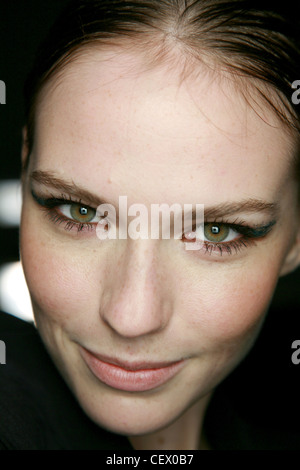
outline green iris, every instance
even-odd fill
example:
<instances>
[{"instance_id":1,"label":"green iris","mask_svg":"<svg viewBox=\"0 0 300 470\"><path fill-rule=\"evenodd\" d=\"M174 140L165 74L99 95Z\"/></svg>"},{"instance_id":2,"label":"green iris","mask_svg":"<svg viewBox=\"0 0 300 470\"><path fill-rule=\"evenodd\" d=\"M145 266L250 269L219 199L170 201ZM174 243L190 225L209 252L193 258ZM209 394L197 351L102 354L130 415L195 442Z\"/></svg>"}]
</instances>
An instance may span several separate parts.
<instances>
[{"instance_id":1,"label":"green iris","mask_svg":"<svg viewBox=\"0 0 300 470\"><path fill-rule=\"evenodd\" d=\"M219 242L223 242L228 236L230 229L227 224L210 223L206 223L204 226L204 234L208 241L217 243Z\"/></svg>"},{"instance_id":2,"label":"green iris","mask_svg":"<svg viewBox=\"0 0 300 470\"><path fill-rule=\"evenodd\" d=\"M78 222L82 223L86 223L90 222L94 218L96 214L96 210L93 209L87 206L85 206L78 204L72 204L70 208L70 213L73 219Z\"/></svg>"}]
</instances>

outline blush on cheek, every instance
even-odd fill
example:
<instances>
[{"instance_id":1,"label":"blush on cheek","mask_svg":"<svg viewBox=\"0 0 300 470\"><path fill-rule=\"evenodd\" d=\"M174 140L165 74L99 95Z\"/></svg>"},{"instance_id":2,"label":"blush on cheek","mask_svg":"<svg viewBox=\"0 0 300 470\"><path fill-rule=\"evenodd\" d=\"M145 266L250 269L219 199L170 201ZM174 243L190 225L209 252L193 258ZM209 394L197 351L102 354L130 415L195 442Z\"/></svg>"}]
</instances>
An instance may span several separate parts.
<instances>
[{"instance_id":1,"label":"blush on cheek","mask_svg":"<svg viewBox=\"0 0 300 470\"><path fill-rule=\"evenodd\" d=\"M245 278L243 282L240 280L233 281L232 284L235 288L226 290L227 295L217 298L213 309L214 313L215 329L223 338L233 342L238 341L242 338L251 338L261 326L267 312L277 281L277 277L269 273L268 275L249 277Z\"/></svg>"},{"instance_id":2,"label":"blush on cheek","mask_svg":"<svg viewBox=\"0 0 300 470\"><path fill-rule=\"evenodd\" d=\"M76 313L80 308L82 303L88 299L90 294L86 285L82 286L83 275L77 267L73 269L69 259L64 259L63 254L58 255L57 252L48 247L47 249L40 244L36 243L35 244L23 243L22 252L22 260L25 276L34 306L35 314L52 321L59 322L63 328L69 323L71 317L76 319Z\"/></svg>"},{"instance_id":3,"label":"blush on cheek","mask_svg":"<svg viewBox=\"0 0 300 470\"><path fill-rule=\"evenodd\" d=\"M245 268L226 276L220 275L217 280L214 274L214 280L206 278L206 288L200 290L194 285L193 290L194 294L189 293L192 300L188 309L194 313L191 318L193 330L198 331L209 350L228 348L232 350L242 344L249 344L257 335L262 324L277 283L277 270L268 266L264 269L259 265L253 269Z\"/></svg>"}]
</instances>

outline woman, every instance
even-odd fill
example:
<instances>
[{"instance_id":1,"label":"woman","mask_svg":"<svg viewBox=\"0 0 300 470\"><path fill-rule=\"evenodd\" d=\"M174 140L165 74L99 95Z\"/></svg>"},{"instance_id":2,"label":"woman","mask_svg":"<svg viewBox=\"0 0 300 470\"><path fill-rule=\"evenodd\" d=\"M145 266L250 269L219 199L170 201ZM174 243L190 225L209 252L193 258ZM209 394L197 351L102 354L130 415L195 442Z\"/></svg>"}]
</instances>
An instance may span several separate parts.
<instances>
[{"instance_id":1,"label":"woman","mask_svg":"<svg viewBox=\"0 0 300 470\"><path fill-rule=\"evenodd\" d=\"M11 406L18 408L24 399L35 410L22 418L22 425L31 427L24 442L10 436L10 410L6 410L7 427L1 431L2 447L69 448L208 449L230 446L208 434L207 409L214 406L213 392L249 352L261 328L279 278L296 269L300 260L300 243L297 168L298 134L298 107L292 104L293 83L299 76L299 35L295 12L289 14L262 1L133 1L72 1L42 47L26 86L27 114L22 154L23 207L20 240L22 262L32 301L37 329L51 359L79 405L69 401L69 396L31 329L23 333L22 360L16 352L17 373L5 380L18 384L29 362L30 377L22 385L26 397ZM124 233L136 214L134 204L140 204L149 215L155 204L204 207L204 221L169 237L138 237L137 219L135 235ZM128 215L120 206L120 197L126 197ZM76 430L66 438L61 435L72 426ZM235 448L260 445L249 441ZM170 218L171 232L177 218ZM115 208L115 220L107 209ZM37 398L39 412L33 404Z\"/></svg>"}]
</instances>

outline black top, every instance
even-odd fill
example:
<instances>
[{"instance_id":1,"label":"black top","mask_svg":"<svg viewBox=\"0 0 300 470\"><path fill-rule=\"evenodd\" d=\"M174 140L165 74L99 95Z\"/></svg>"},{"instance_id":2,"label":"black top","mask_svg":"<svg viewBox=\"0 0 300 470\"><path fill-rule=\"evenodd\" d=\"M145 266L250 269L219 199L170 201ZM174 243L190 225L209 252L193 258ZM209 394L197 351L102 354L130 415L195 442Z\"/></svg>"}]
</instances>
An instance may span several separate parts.
<instances>
[{"instance_id":1,"label":"black top","mask_svg":"<svg viewBox=\"0 0 300 470\"><path fill-rule=\"evenodd\" d=\"M0 449L35 450L77 450L81 449L124 450L132 450L132 446L126 437L107 432L91 421L84 413L56 369L44 347L34 326L7 314L0 313L0 339L6 343L6 364L0 365ZM268 426L261 423L257 424L257 416L252 421L250 416L240 411L236 397L230 390L232 386L236 390L235 374L218 388L211 402L206 416L205 427L209 441L214 449L244 450L269 449L300 449L300 435L293 431L286 429L279 431L272 423ZM251 410L251 404L244 395L239 402L246 402L248 411Z\"/></svg>"},{"instance_id":2,"label":"black top","mask_svg":"<svg viewBox=\"0 0 300 470\"><path fill-rule=\"evenodd\" d=\"M37 450L76 450L87 449L124 450L132 448L127 438L113 434L103 430L91 421L82 410L57 371L46 351L33 325L6 314L0 313L0 339L6 343L6 364L0 365L0 449Z\"/></svg>"}]
</instances>

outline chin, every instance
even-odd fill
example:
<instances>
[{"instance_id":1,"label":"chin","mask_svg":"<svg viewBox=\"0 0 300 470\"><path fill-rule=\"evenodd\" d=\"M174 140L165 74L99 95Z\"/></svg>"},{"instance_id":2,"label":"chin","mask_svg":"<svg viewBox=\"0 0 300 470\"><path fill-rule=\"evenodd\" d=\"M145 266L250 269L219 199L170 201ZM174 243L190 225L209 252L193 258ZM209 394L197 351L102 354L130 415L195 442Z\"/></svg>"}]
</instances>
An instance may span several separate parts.
<instances>
[{"instance_id":1,"label":"chin","mask_svg":"<svg viewBox=\"0 0 300 470\"><path fill-rule=\"evenodd\" d=\"M115 400L103 400L100 394L99 398L87 399L87 397L78 396L77 399L84 412L94 423L110 432L126 436L139 436L153 433L166 427L179 417L174 414L170 416L162 411L165 406L158 400L156 405L148 406L143 403L145 399L136 398L130 393L129 398L125 397L117 396Z\"/></svg>"},{"instance_id":2,"label":"chin","mask_svg":"<svg viewBox=\"0 0 300 470\"><path fill-rule=\"evenodd\" d=\"M159 430L165 427L169 424L167 420L162 422L161 420L157 423L152 422L150 427L143 417L136 417L131 413L129 411L127 416L116 413L112 416L103 416L103 409L101 412L100 417L94 410L90 411L90 406L83 408L85 412L94 423L110 432L126 436L139 436L149 434Z\"/></svg>"}]
</instances>

